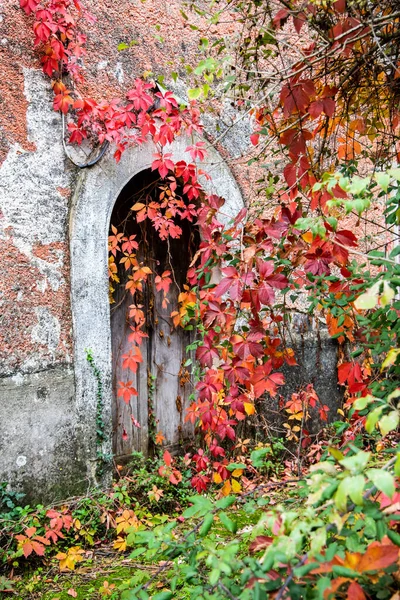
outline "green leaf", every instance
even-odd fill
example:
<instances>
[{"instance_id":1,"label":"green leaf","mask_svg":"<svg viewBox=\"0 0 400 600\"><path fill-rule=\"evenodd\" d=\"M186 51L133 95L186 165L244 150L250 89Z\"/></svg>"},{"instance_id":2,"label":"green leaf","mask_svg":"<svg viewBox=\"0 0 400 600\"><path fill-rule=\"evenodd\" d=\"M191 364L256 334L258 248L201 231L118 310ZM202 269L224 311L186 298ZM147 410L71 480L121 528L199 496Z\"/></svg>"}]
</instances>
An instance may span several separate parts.
<instances>
[{"instance_id":1,"label":"green leaf","mask_svg":"<svg viewBox=\"0 0 400 600\"><path fill-rule=\"evenodd\" d=\"M328 451L333 457L336 461L339 461L343 459L344 458L344 454L341 451L334 447L330 446L329 448L328 446Z\"/></svg>"},{"instance_id":2,"label":"green leaf","mask_svg":"<svg viewBox=\"0 0 400 600\"><path fill-rule=\"evenodd\" d=\"M347 479L349 478L345 478L345 479L341 481L336 492L334 496L335 505L340 511L345 512L347 507Z\"/></svg>"},{"instance_id":3,"label":"green leaf","mask_svg":"<svg viewBox=\"0 0 400 600\"><path fill-rule=\"evenodd\" d=\"M199 535L202 537L206 536L210 530L212 526L214 519L214 515L215 514L211 513L204 517L204 521L199 531Z\"/></svg>"},{"instance_id":4,"label":"green leaf","mask_svg":"<svg viewBox=\"0 0 400 600\"><path fill-rule=\"evenodd\" d=\"M189 502L194 504L187 509L186 509L183 515L186 518L197 516L204 516L208 512L212 511L213 505L211 501L207 498L200 496L196 496L189 498Z\"/></svg>"},{"instance_id":5,"label":"green leaf","mask_svg":"<svg viewBox=\"0 0 400 600\"><path fill-rule=\"evenodd\" d=\"M357 572L351 569L343 566L337 565L333 565L332 568L332 573L333 573L335 577L341 577L352 578L354 579L359 577L361 575Z\"/></svg>"},{"instance_id":6,"label":"green leaf","mask_svg":"<svg viewBox=\"0 0 400 600\"><path fill-rule=\"evenodd\" d=\"M298 218L294 225L295 228L301 230L299 231L304 231L310 229L313 224L315 223L315 219L311 217L307 217L307 218Z\"/></svg>"},{"instance_id":7,"label":"green leaf","mask_svg":"<svg viewBox=\"0 0 400 600\"><path fill-rule=\"evenodd\" d=\"M202 88L193 88L188 90L188 98L192 100L198 99L201 96L202 92Z\"/></svg>"},{"instance_id":8,"label":"green leaf","mask_svg":"<svg viewBox=\"0 0 400 600\"><path fill-rule=\"evenodd\" d=\"M217 568L213 568L211 571L209 578L210 583L212 586L216 585L220 577L221 571Z\"/></svg>"},{"instance_id":9,"label":"green leaf","mask_svg":"<svg viewBox=\"0 0 400 600\"><path fill-rule=\"evenodd\" d=\"M365 427L367 432L371 434L374 430L377 423L382 413L384 407L383 406L379 406L373 410L367 417Z\"/></svg>"},{"instance_id":10,"label":"green leaf","mask_svg":"<svg viewBox=\"0 0 400 600\"><path fill-rule=\"evenodd\" d=\"M252 464L255 468L259 468L263 466L265 457L269 454L270 450L267 448L260 448L260 449L252 451L250 456Z\"/></svg>"},{"instance_id":11,"label":"green leaf","mask_svg":"<svg viewBox=\"0 0 400 600\"><path fill-rule=\"evenodd\" d=\"M383 290L380 296L380 303L382 306L386 306L391 303L395 295L395 291L393 289L386 280L383 283Z\"/></svg>"},{"instance_id":12,"label":"green leaf","mask_svg":"<svg viewBox=\"0 0 400 600\"><path fill-rule=\"evenodd\" d=\"M140 547L138 548L137 548L133 551L132 552L129 556L129 558L133 559L142 554L146 552L146 548L144 547Z\"/></svg>"},{"instance_id":13,"label":"green leaf","mask_svg":"<svg viewBox=\"0 0 400 600\"><path fill-rule=\"evenodd\" d=\"M204 84L202 87L203 95L206 99L207 98L210 90L210 86L208 84Z\"/></svg>"},{"instance_id":14,"label":"green leaf","mask_svg":"<svg viewBox=\"0 0 400 600\"><path fill-rule=\"evenodd\" d=\"M378 184L384 192L388 192L388 188L391 178L389 174L384 172L376 172L375 175L375 179Z\"/></svg>"},{"instance_id":15,"label":"green leaf","mask_svg":"<svg viewBox=\"0 0 400 600\"><path fill-rule=\"evenodd\" d=\"M168 591L163 591L153 596L152 597L153 600L170 600L172 599L174 595L172 592Z\"/></svg>"},{"instance_id":16,"label":"green leaf","mask_svg":"<svg viewBox=\"0 0 400 600\"><path fill-rule=\"evenodd\" d=\"M365 484L365 480L364 476L360 474L352 477L348 477L343 481L347 481L347 492L351 500L357 505L363 505L363 495Z\"/></svg>"},{"instance_id":17,"label":"green leaf","mask_svg":"<svg viewBox=\"0 0 400 600\"><path fill-rule=\"evenodd\" d=\"M360 398L359 398L354 402L352 406L358 411L364 410L369 404L375 401L375 398L371 395L367 395L367 396Z\"/></svg>"},{"instance_id":18,"label":"green leaf","mask_svg":"<svg viewBox=\"0 0 400 600\"><path fill-rule=\"evenodd\" d=\"M336 231L337 230L338 222L336 218L334 217L327 217L327 221L334 231Z\"/></svg>"},{"instance_id":19,"label":"green leaf","mask_svg":"<svg viewBox=\"0 0 400 600\"><path fill-rule=\"evenodd\" d=\"M388 402L391 402L392 400L400 397L400 388L398 388L389 394L387 398Z\"/></svg>"},{"instance_id":20,"label":"green leaf","mask_svg":"<svg viewBox=\"0 0 400 600\"><path fill-rule=\"evenodd\" d=\"M120 51L130 48L129 47L129 45L127 43L123 42L119 44L118 43L117 50Z\"/></svg>"},{"instance_id":21,"label":"green leaf","mask_svg":"<svg viewBox=\"0 0 400 600\"><path fill-rule=\"evenodd\" d=\"M397 257L399 254L400 256L400 245L396 245L390 253L389 258L392 258L390 259Z\"/></svg>"},{"instance_id":22,"label":"green leaf","mask_svg":"<svg viewBox=\"0 0 400 600\"><path fill-rule=\"evenodd\" d=\"M395 545L400 546L400 534L399 534L393 530L389 529L388 528L387 535L388 537Z\"/></svg>"},{"instance_id":23,"label":"green leaf","mask_svg":"<svg viewBox=\"0 0 400 600\"><path fill-rule=\"evenodd\" d=\"M231 463L226 467L229 471L233 471L237 469L245 470L247 468L245 464L243 463Z\"/></svg>"},{"instance_id":24,"label":"green leaf","mask_svg":"<svg viewBox=\"0 0 400 600\"><path fill-rule=\"evenodd\" d=\"M365 452L360 450L354 455L350 457L346 457L339 461L342 466L343 466L353 474L361 472L364 470L370 460L371 454L370 452Z\"/></svg>"},{"instance_id":25,"label":"green leaf","mask_svg":"<svg viewBox=\"0 0 400 600\"><path fill-rule=\"evenodd\" d=\"M384 416L378 421L378 425L382 436L386 436L389 432L394 430L398 427L399 423L399 410L392 410L389 414Z\"/></svg>"},{"instance_id":26,"label":"green leaf","mask_svg":"<svg viewBox=\"0 0 400 600\"><path fill-rule=\"evenodd\" d=\"M398 181L400 181L400 168L393 168L388 171L390 175L396 179Z\"/></svg>"},{"instance_id":27,"label":"green leaf","mask_svg":"<svg viewBox=\"0 0 400 600\"><path fill-rule=\"evenodd\" d=\"M235 503L237 499L236 496L227 496L222 498L215 503L215 507L219 509L225 509L229 507Z\"/></svg>"},{"instance_id":28,"label":"green leaf","mask_svg":"<svg viewBox=\"0 0 400 600\"><path fill-rule=\"evenodd\" d=\"M358 195L363 193L367 188L370 182L370 180L368 177L364 178L360 178L359 176L354 176L349 187L349 190L351 194Z\"/></svg>"},{"instance_id":29,"label":"green leaf","mask_svg":"<svg viewBox=\"0 0 400 600\"><path fill-rule=\"evenodd\" d=\"M368 469L366 473L367 476L372 482L377 489L381 491L391 499L395 492L395 481L393 475L387 471L380 469L372 468L374 469Z\"/></svg>"},{"instance_id":30,"label":"green leaf","mask_svg":"<svg viewBox=\"0 0 400 600\"><path fill-rule=\"evenodd\" d=\"M311 538L310 551L311 555L313 556L321 552L322 548L326 545L327 537L326 527L324 526L312 532Z\"/></svg>"},{"instance_id":31,"label":"green leaf","mask_svg":"<svg viewBox=\"0 0 400 600\"><path fill-rule=\"evenodd\" d=\"M219 514L219 518L222 524L229 532L234 533L236 532L237 528L237 526L235 522L230 519L226 513L222 512L220 513Z\"/></svg>"},{"instance_id":32,"label":"green leaf","mask_svg":"<svg viewBox=\"0 0 400 600\"><path fill-rule=\"evenodd\" d=\"M297 568L294 568L293 570L297 578L302 577L306 575L311 571L319 566L319 563L315 562L312 562Z\"/></svg>"},{"instance_id":33,"label":"green leaf","mask_svg":"<svg viewBox=\"0 0 400 600\"><path fill-rule=\"evenodd\" d=\"M396 362L397 358L400 353L400 348L391 348L387 354L386 357L381 366L381 370L383 370L388 367L392 366Z\"/></svg>"},{"instance_id":34,"label":"green leaf","mask_svg":"<svg viewBox=\"0 0 400 600\"><path fill-rule=\"evenodd\" d=\"M396 461L394 467L394 472L397 477L400 477L400 452L398 453L397 454Z\"/></svg>"}]
</instances>

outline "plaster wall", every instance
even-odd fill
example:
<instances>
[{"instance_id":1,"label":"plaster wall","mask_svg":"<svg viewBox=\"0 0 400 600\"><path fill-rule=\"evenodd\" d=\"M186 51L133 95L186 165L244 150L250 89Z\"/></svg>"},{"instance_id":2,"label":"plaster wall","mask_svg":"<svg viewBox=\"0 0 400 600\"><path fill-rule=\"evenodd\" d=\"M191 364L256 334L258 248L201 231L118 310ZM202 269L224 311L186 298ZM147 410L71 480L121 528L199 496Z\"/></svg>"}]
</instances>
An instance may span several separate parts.
<instances>
[{"instance_id":1,"label":"plaster wall","mask_svg":"<svg viewBox=\"0 0 400 600\"><path fill-rule=\"evenodd\" d=\"M110 153L92 169L78 172L65 157L60 138L61 121L51 106L51 96L46 79L39 70L23 67L27 103L27 135L36 150L26 150L17 142L10 148L0 168L1 254L0 397L0 479L25 492L28 500L51 500L84 491L88 485L96 483L96 400L97 384L86 358L86 350L90 349L102 374L105 408L103 417L110 435L111 421L111 368L107 265L107 240L110 217L114 203L124 185L138 172L150 167L155 147L150 144L127 151L118 166ZM222 156L211 148L206 166L213 179L208 189L228 198L221 219L228 220L243 207L242 195ZM170 148L176 160L186 158L185 149L190 142L182 138ZM111 448L111 437L102 449L106 454Z\"/></svg>"}]
</instances>

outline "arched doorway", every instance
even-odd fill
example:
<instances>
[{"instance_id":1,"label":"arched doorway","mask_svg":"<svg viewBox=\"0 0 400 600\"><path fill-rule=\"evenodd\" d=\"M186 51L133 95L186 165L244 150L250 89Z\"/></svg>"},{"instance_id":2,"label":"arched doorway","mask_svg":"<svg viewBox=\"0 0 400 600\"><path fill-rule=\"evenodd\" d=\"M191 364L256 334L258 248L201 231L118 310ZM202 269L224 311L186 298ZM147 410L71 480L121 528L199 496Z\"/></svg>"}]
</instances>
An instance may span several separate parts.
<instances>
[{"instance_id":1,"label":"arched doorway","mask_svg":"<svg viewBox=\"0 0 400 600\"><path fill-rule=\"evenodd\" d=\"M108 274L108 238L112 212L120 193L135 175L151 167L156 148L151 142L127 149L118 164L111 154L104 157L100 163L79 173L71 203L70 216L71 304L74 348L75 402L75 435L77 460L86 466L86 478L89 484L98 484L96 473L99 451L104 455L112 454L112 417L113 389L110 312ZM221 155L214 148L209 148L207 162L201 166L211 175L211 180L203 183L209 193L217 193L226 199L221 220L228 220L236 215L243 206L243 199L237 183ZM191 160L185 148L193 142L181 135L168 148L174 161ZM106 439L99 445L96 423L100 406ZM101 379L101 405L99 401L99 383L87 358L89 350ZM108 477L112 470L104 468L104 476Z\"/></svg>"},{"instance_id":2,"label":"arched doorway","mask_svg":"<svg viewBox=\"0 0 400 600\"><path fill-rule=\"evenodd\" d=\"M138 223L131 207L139 202L148 203L158 200L161 182L157 172L146 169L133 177L123 189L117 198L111 217L111 225L126 237L135 236L134 241L140 246L133 252L139 264L150 268L152 272L141 290L132 293L125 287L130 272L117 258L119 283L115 284L111 306L112 381L113 397L112 415L113 427L113 454L120 460L131 455L133 450L139 450L146 454L151 451L155 433L160 431L165 439L164 443L173 449L185 442L193 430L185 420L186 409L189 405L189 397L193 390L187 358L186 348L193 341L193 332L174 327L170 314L178 308L178 297L184 286L188 269L198 247L199 237L197 228L188 221L176 217L176 223L183 230L179 238L161 239L150 220L146 219ZM138 307L146 320L142 331L148 336L141 339L139 346L143 361L137 365L137 373L132 373L123 368L123 356L128 354L135 343L129 339L136 327L135 311L131 317L133 307ZM165 272L170 272L171 283L168 291L166 304L163 292L155 290L155 276L160 276ZM130 379L138 395L132 395L128 403L118 396L119 382Z\"/></svg>"}]
</instances>

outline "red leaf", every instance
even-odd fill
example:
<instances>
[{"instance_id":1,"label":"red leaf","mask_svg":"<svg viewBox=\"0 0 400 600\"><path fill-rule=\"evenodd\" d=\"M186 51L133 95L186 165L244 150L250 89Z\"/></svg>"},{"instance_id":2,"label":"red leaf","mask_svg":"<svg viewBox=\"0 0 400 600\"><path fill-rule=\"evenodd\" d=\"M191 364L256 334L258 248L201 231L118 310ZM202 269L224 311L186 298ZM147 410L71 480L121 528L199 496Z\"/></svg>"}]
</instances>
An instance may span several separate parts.
<instances>
[{"instance_id":1,"label":"red leaf","mask_svg":"<svg viewBox=\"0 0 400 600\"><path fill-rule=\"evenodd\" d=\"M35 11L39 3L37 0L20 0L20 6L26 13L28 15Z\"/></svg>"},{"instance_id":2,"label":"red leaf","mask_svg":"<svg viewBox=\"0 0 400 600\"><path fill-rule=\"evenodd\" d=\"M254 393L257 399L265 392L268 392L271 396L275 396L277 391L277 387L284 384L284 377L282 373L277 372L271 374L272 364L270 360L266 363L258 366L249 381L254 387Z\"/></svg>"},{"instance_id":3,"label":"red leaf","mask_svg":"<svg viewBox=\"0 0 400 600\"><path fill-rule=\"evenodd\" d=\"M133 372L136 373L138 366L138 364L143 362L142 355L140 349L135 345L128 353L122 356L123 361L122 365L123 369L128 369Z\"/></svg>"},{"instance_id":4,"label":"red leaf","mask_svg":"<svg viewBox=\"0 0 400 600\"><path fill-rule=\"evenodd\" d=\"M250 553L254 553L264 549L270 546L273 540L273 538L269 536L265 536L261 535L263 536L257 536L251 543L249 547L249 549Z\"/></svg>"},{"instance_id":5,"label":"red leaf","mask_svg":"<svg viewBox=\"0 0 400 600\"><path fill-rule=\"evenodd\" d=\"M23 553L26 559L31 554L33 550L33 546L31 542L32 541L28 541L23 545L22 550L23 548Z\"/></svg>"},{"instance_id":6,"label":"red leaf","mask_svg":"<svg viewBox=\"0 0 400 600\"><path fill-rule=\"evenodd\" d=\"M350 585L347 591L347 599L350 600L366 600L366 597L362 588L357 582L353 581Z\"/></svg>"},{"instance_id":7,"label":"red leaf","mask_svg":"<svg viewBox=\"0 0 400 600\"><path fill-rule=\"evenodd\" d=\"M346 8L346 0L337 0L333 3L333 7L336 12L341 13L341 14L345 12Z\"/></svg>"},{"instance_id":8,"label":"red leaf","mask_svg":"<svg viewBox=\"0 0 400 600\"><path fill-rule=\"evenodd\" d=\"M297 167L295 163L290 163L285 166L283 173L284 173L284 175L285 179L289 187L294 187L296 183L297 179Z\"/></svg>"},{"instance_id":9,"label":"red leaf","mask_svg":"<svg viewBox=\"0 0 400 600\"><path fill-rule=\"evenodd\" d=\"M338 367L338 378L339 384L344 385L347 383L349 387L349 391L352 393L360 391L366 387L366 384L364 383L360 365L357 363L346 362L348 363L344 363Z\"/></svg>"},{"instance_id":10,"label":"red leaf","mask_svg":"<svg viewBox=\"0 0 400 600\"><path fill-rule=\"evenodd\" d=\"M214 290L215 297L220 297L229 291L229 295L234 302L241 297L243 285L241 280L237 271L234 267L227 267L222 270L224 277L217 286Z\"/></svg>"},{"instance_id":11,"label":"red leaf","mask_svg":"<svg viewBox=\"0 0 400 600\"><path fill-rule=\"evenodd\" d=\"M157 291L163 291L166 295L169 290L170 286L172 282L172 280L169 276L171 275L171 271L164 271L161 276L156 275L155 280L155 284Z\"/></svg>"},{"instance_id":12,"label":"red leaf","mask_svg":"<svg viewBox=\"0 0 400 600\"><path fill-rule=\"evenodd\" d=\"M214 293L217 298L222 296L226 294L230 288L232 284L232 279L227 278L223 278L213 291L214 291Z\"/></svg>"},{"instance_id":13,"label":"red leaf","mask_svg":"<svg viewBox=\"0 0 400 600\"><path fill-rule=\"evenodd\" d=\"M133 381L129 381L127 382L118 382L119 389L118 390L117 395L118 397L122 397L125 403L129 404L131 396L138 396L138 392L136 390L132 385Z\"/></svg>"},{"instance_id":14,"label":"red leaf","mask_svg":"<svg viewBox=\"0 0 400 600\"><path fill-rule=\"evenodd\" d=\"M293 17L293 22L297 33L299 34L303 25L305 24L306 20L305 14L302 12L297 15L298 16Z\"/></svg>"},{"instance_id":15,"label":"red leaf","mask_svg":"<svg viewBox=\"0 0 400 600\"><path fill-rule=\"evenodd\" d=\"M308 111L310 115L314 118L316 118L320 116L320 115L323 111L324 107L323 102L322 100L316 100L310 104Z\"/></svg>"},{"instance_id":16,"label":"red leaf","mask_svg":"<svg viewBox=\"0 0 400 600\"><path fill-rule=\"evenodd\" d=\"M258 290L258 297L260 302L264 305L272 305L274 301L275 297L275 295L274 291L270 285L266 282L263 282L259 285Z\"/></svg>"},{"instance_id":17,"label":"red leaf","mask_svg":"<svg viewBox=\"0 0 400 600\"><path fill-rule=\"evenodd\" d=\"M204 339L204 345L197 348L196 353L196 358L200 362L202 366L206 366L211 367L214 358L217 359L219 355L217 350L212 347L212 342L207 338Z\"/></svg>"},{"instance_id":18,"label":"red leaf","mask_svg":"<svg viewBox=\"0 0 400 600\"><path fill-rule=\"evenodd\" d=\"M164 453L163 458L164 462L167 466L171 466L172 460L171 454L166 450Z\"/></svg>"},{"instance_id":19,"label":"red leaf","mask_svg":"<svg viewBox=\"0 0 400 600\"><path fill-rule=\"evenodd\" d=\"M280 28L282 25L287 19L289 15L289 11L286 9L280 9L274 16L272 20L273 25L276 29Z\"/></svg>"},{"instance_id":20,"label":"red leaf","mask_svg":"<svg viewBox=\"0 0 400 600\"><path fill-rule=\"evenodd\" d=\"M250 355L255 358L263 356L264 352L262 345L255 340L250 333L247 339L241 336L237 335L233 336L231 339L233 350L237 356L243 360L246 360Z\"/></svg>"},{"instance_id":21,"label":"red leaf","mask_svg":"<svg viewBox=\"0 0 400 600\"><path fill-rule=\"evenodd\" d=\"M257 146L259 142L259 137L261 136L257 133L253 133L250 137L250 142L251 140L252 145Z\"/></svg>"}]
</instances>

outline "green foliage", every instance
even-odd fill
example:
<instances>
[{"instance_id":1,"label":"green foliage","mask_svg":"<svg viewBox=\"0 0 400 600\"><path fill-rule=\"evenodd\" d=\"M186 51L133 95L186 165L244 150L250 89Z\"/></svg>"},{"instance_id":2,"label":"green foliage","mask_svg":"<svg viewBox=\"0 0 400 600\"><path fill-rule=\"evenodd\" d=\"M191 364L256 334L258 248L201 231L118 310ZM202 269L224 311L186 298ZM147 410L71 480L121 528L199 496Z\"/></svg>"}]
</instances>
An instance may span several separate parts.
<instances>
[{"instance_id":1,"label":"green foliage","mask_svg":"<svg viewBox=\"0 0 400 600\"><path fill-rule=\"evenodd\" d=\"M6 482L0 482L0 520L7 519L12 519L17 516L19 511L18 506L23 498L24 494L11 490Z\"/></svg>"},{"instance_id":2,"label":"green foliage","mask_svg":"<svg viewBox=\"0 0 400 600\"><path fill-rule=\"evenodd\" d=\"M331 458L312 467L310 475L302 484L302 496L307 499L296 510L286 500L275 507L263 507L268 497L268 484L250 496L227 497L215 502L201 495L191 498L192 506L184 512L185 519L190 519L193 528L183 530L176 522L158 526L147 532L133 531L128 535L128 544L134 548L132 559L140 554L143 560L163 560L161 571L167 571L170 583L164 594L175 594L178 581L183 586L187 598L239 598L245 600L264 598L274 591L281 597L318 599L325 590L329 598L333 597L336 580L343 576L343 584L355 581L372 598L378 589L380 599L390 598L396 588L395 570L398 553L398 538L393 512L386 513L381 510L382 496L376 494L377 488L390 497L394 496L393 459L388 460L382 468L370 468L372 454L355 448L344 457L337 459ZM238 504L242 510L254 510L254 502L260 505L261 516L255 524L238 531L236 517ZM132 581L130 591L122 593L122 598L137 600L150 597L151 584L155 581L152 577L143 584L136 579Z\"/></svg>"}]
</instances>

